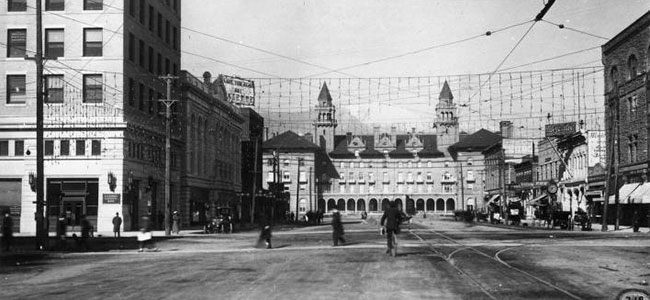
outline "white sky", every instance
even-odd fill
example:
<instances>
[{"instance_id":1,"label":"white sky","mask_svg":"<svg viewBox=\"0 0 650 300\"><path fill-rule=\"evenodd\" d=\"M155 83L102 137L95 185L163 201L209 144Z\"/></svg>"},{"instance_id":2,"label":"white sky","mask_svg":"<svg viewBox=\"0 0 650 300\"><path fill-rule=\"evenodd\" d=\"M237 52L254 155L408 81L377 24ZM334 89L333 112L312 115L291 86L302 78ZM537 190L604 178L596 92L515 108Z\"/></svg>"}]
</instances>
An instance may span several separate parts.
<instances>
[{"instance_id":1,"label":"white sky","mask_svg":"<svg viewBox=\"0 0 650 300\"><path fill-rule=\"evenodd\" d=\"M182 10L182 26L221 38L262 49L331 69L355 65L465 38L530 20L543 8L543 0L444 0L380 1L366 0L290 1L286 0L244 1L228 1L184 0ZM332 73L320 77L422 76L492 72L530 25L527 24L474 40L343 71L347 74ZM214 74L235 74L246 77L305 77L327 71L325 70L184 30L182 30L183 67L199 77L206 70ZM650 9L650 0L558 0L546 16L546 20L603 37L610 38ZM606 40L556 27L544 22L538 22L502 68L509 67L588 48L602 45ZM600 65L600 49L595 49L582 54L522 68L527 70L591 65ZM245 69L235 67L192 55L187 52L213 58Z\"/></svg>"}]
</instances>

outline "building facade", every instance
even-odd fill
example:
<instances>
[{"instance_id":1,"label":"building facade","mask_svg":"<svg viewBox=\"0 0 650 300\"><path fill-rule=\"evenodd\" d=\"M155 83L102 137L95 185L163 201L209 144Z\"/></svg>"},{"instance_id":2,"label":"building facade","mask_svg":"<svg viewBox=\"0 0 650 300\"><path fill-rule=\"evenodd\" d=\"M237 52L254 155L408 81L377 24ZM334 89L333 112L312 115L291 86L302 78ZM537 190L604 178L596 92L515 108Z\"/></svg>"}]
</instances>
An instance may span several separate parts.
<instances>
[{"instance_id":1,"label":"building facade","mask_svg":"<svg viewBox=\"0 0 650 300\"><path fill-rule=\"evenodd\" d=\"M184 123L182 134L183 140L183 152L181 168L181 188L180 204L173 208L179 211L183 225L203 225L210 217L214 216L216 207L231 207L238 218L241 210L239 203L239 194L242 186L241 173L242 167L241 140L244 129L245 120L241 115L239 109L222 98L217 98L212 90L209 73L204 73L204 79L200 80L186 71L181 71L179 78L181 95L179 104L182 112Z\"/></svg>"},{"instance_id":2,"label":"building facade","mask_svg":"<svg viewBox=\"0 0 650 300\"><path fill-rule=\"evenodd\" d=\"M36 33L35 0L9 1L0 10L0 39L7 42L6 56L0 63L4 78L0 81L0 129L0 161L5 167L0 172L0 185L11 195L0 199L0 206L8 208L15 217L19 232L35 232L35 195L29 183L36 176L44 176L47 213L51 231L58 215L65 215L73 229L79 224L82 215L86 215L97 231L112 231L111 219L117 212L124 216L124 230L139 229L139 219L146 214L155 217L162 207L164 166L164 120L157 100L166 96L166 82L157 77L166 74L177 75L180 59L180 1L127 1L108 4L103 1L45 1L43 19L44 80L45 174L34 174L36 167L35 115L36 107L36 67L33 60L24 59L35 55L36 47ZM180 133L177 121L173 131L172 152L172 202L178 200Z\"/></svg>"},{"instance_id":3,"label":"building facade","mask_svg":"<svg viewBox=\"0 0 650 300\"><path fill-rule=\"evenodd\" d=\"M608 152L607 166L612 168L608 174L613 174L609 179L609 194L620 194L611 200L604 198L611 206L608 210L609 223L614 222L614 215L616 211L615 200L621 201L622 206L620 219L629 222L634 211L643 211L639 214L644 217L650 206L650 197L638 196L639 200L635 202L630 202L625 199L630 184L646 184L648 175L650 145L648 141L649 133L649 98L648 91L650 83L648 79L648 71L650 67L650 11L642 16L602 46L602 62L605 67L605 116L607 145L611 145Z\"/></svg>"}]
</instances>

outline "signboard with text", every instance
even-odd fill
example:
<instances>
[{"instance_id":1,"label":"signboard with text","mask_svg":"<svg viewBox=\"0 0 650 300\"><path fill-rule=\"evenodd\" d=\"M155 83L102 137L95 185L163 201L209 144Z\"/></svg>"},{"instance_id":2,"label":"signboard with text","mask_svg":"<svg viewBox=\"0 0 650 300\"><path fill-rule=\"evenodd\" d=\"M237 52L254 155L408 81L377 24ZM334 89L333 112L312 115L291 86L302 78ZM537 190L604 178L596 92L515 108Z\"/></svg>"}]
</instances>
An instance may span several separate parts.
<instances>
[{"instance_id":1,"label":"signboard with text","mask_svg":"<svg viewBox=\"0 0 650 300\"><path fill-rule=\"evenodd\" d=\"M576 132L576 122L566 122L568 123L563 123L549 124L545 125L545 136L548 137L560 137L568 135Z\"/></svg>"},{"instance_id":2,"label":"signboard with text","mask_svg":"<svg viewBox=\"0 0 650 300\"><path fill-rule=\"evenodd\" d=\"M527 155L533 156L533 146L537 141L534 139L503 139L502 143L504 151L505 159L507 163L520 163L522 158Z\"/></svg>"},{"instance_id":3,"label":"signboard with text","mask_svg":"<svg viewBox=\"0 0 650 300\"><path fill-rule=\"evenodd\" d=\"M590 130L587 134L588 158L588 166L593 167L599 163L602 167L606 166L607 157L606 156L606 134L604 130Z\"/></svg>"},{"instance_id":4,"label":"signboard with text","mask_svg":"<svg viewBox=\"0 0 650 300\"><path fill-rule=\"evenodd\" d=\"M254 106L255 102L255 85L253 80L244 79L239 77L234 76L220 75L226 91L227 95L227 100L231 103L236 105L249 106Z\"/></svg>"},{"instance_id":5,"label":"signboard with text","mask_svg":"<svg viewBox=\"0 0 650 300\"><path fill-rule=\"evenodd\" d=\"M120 194L103 194L103 199L102 203L105 204L120 204Z\"/></svg>"}]
</instances>

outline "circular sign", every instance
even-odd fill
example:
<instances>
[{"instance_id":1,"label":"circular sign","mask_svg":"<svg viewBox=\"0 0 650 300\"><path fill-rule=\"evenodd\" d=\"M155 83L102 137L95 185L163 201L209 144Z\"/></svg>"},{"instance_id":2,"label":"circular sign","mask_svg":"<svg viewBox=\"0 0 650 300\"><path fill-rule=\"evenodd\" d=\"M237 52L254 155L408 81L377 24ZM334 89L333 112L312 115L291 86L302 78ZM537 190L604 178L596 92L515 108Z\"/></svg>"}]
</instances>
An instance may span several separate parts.
<instances>
[{"instance_id":1,"label":"circular sign","mask_svg":"<svg viewBox=\"0 0 650 300\"><path fill-rule=\"evenodd\" d=\"M558 187L554 182L550 182L547 187L547 189L548 193L553 194L557 193Z\"/></svg>"},{"instance_id":2,"label":"circular sign","mask_svg":"<svg viewBox=\"0 0 650 300\"><path fill-rule=\"evenodd\" d=\"M625 300L645 300L649 299L650 296L646 291L638 289L626 289L619 294L616 299Z\"/></svg>"}]
</instances>

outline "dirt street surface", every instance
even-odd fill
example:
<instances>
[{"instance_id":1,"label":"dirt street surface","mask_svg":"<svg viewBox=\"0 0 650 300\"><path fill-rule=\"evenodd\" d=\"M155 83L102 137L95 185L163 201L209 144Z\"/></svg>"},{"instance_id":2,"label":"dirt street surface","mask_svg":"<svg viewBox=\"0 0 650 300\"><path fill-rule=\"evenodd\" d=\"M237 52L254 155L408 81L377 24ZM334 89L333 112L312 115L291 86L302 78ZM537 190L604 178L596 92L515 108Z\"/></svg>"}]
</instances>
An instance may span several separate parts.
<instances>
[{"instance_id":1,"label":"dirt street surface","mask_svg":"<svg viewBox=\"0 0 650 300\"><path fill-rule=\"evenodd\" d=\"M254 247L258 232L207 235L187 234L179 238L158 242L156 251L119 250L76 253L5 253L0 256L0 299L365 299L614 299L622 290L635 288L647 291L650 278L650 233L635 233L570 232L474 225L437 219L416 219L399 234L397 258L385 255L385 238L381 236L373 218L363 222L357 219L344 219L346 245L333 248L329 224L273 231L273 249L259 249Z\"/></svg>"}]
</instances>

